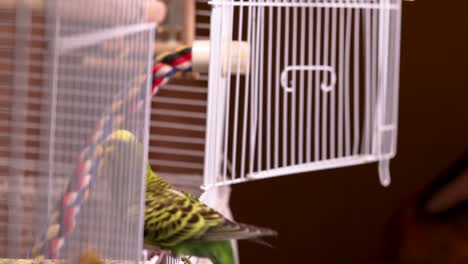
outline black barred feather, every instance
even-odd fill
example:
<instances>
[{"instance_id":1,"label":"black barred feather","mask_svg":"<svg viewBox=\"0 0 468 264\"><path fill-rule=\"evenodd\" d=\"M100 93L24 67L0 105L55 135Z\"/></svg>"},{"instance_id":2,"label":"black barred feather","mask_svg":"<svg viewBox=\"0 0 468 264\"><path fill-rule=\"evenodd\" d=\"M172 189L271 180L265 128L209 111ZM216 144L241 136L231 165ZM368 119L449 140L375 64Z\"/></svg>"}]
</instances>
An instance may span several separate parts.
<instances>
[{"instance_id":1,"label":"black barred feather","mask_svg":"<svg viewBox=\"0 0 468 264\"><path fill-rule=\"evenodd\" d=\"M184 192L180 192L165 184L160 186L161 178L152 172L148 172L148 183L146 197L145 230L145 241L149 243L163 247L169 248L185 241L214 241L246 239L252 239L264 236L273 236L277 233L272 230L233 222L225 218L223 215L209 207L197 199L192 195Z\"/></svg>"}]
</instances>

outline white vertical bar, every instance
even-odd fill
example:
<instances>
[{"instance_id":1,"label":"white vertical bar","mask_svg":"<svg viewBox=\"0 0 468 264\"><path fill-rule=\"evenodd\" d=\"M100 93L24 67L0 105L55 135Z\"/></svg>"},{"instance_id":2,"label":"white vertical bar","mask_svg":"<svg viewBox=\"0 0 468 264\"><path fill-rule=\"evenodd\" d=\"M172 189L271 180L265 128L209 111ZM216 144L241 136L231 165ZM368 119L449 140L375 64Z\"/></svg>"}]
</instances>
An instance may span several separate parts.
<instances>
[{"instance_id":1,"label":"white vertical bar","mask_svg":"<svg viewBox=\"0 0 468 264\"><path fill-rule=\"evenodd\" d=\"M253 56L252 60L255 60L252 68L253 70L251 74L252 75L251 82L251 97L250 104L251 102L250 121L250 131L249 158L249 174L253 173L254 169L254 160L255 156L256 140L258 124L258 96L259 88L258 84L259 74L259 68L260 40L260 7L254 6L256 13L254 13L255 31L253 34L253 38L252 43L254 43L255 47L253 50Z\"/></svg>"},{"instance_id":2,"label":"white vertical bar","mask_svg":"<svg viewBox=\"0 0 468 264\"><path fill-rule=\"evenodd\" d=\"M258 30L257 28L258 24L257 18L258 6L252 5L254 14L253 12L252 40L248 43L252 43L251 54L251 72L248 74L251 76L250 81L250 86L247 92L250 93L250 98L248 102L250 110L247 116L249 116L248 121L250 124L248 131L247 129L248 141L248 164L248 174L252 174L253 170L253 152L255 148L253 141L256 134L255 117L256 113L256 109L254 105L254 101L256 98L256 87L255 83L257 70L257 42L256 42Z\"/></svg>"},{"instance_id":3,"label":"white vertical bar","mask_svg":"<svg viewBox=\"0 0 468 264\"><path fill-rule=\"evenodd\" d=\"M371 78L371 94L370 101L371 108L367 111L371 111L370 132L369 138L371 145L369 151L374 154L376 154L375 152L376 144L372 144L375 136L374 129L376 125L377 113L378 109L377 108L377 95L379 88L379 80L378 76L379 74L377 70L378 66L378 59L379 51L378 36L379 38L378 25L379 9L374 9L371 11L372 17L372 40L371 47L372 52L371 59L372 57L371 71L372 73Z\"/></svg>"},{"instance_id":4,"label":"white vertical bar","mask_svg":"<svg viewBox=\"0 0 468 264\"><path fill-rule=\"evenodd\" d=\"M205 186L216 184L216 159L217 161L216 152L216 146L215 141L217 128L216 123L218 111L217 107L218 91L219 90L218 83L218 79L221 75L220 68L221 70L220 63L221 37L220 38L221 30L221 8L218 6L213 6L211 21L211 29L210 33L211 37L211 43L210 58L212 58L209 66L210 70L209 81L208 95L207 114L206 120L207 126L205 140L205 152L206 154L204 164L204 182Z\"/></svg>"},{"instance_id":5,"label":"white vertical bar","mask_svg":"<svg viewBox=\"0 0 468 264\"><path fill-rule=\"evenodd\" d=\"M228 153L228 147L229 137L228 139L230 129L229 125L230 117L230 105L231 83L232 47L233 39L232 34L233 36L233 26L232 28L233 23L229 23L232 25L227 29L226 28L228 40L227 38L229 48L228 49L228 64L224 66L227 68L227 75L225 100L224 119L225 120L224 124L223 151L223 168L222 177L225 182L228 180L227 175ZM234 6L227 5L228 11L228 18L233 19ZM223 39L223 42L226 43L226 39ZM240 49L238 49L239 54Z\"/></svg>"},{"instance_id":6,"label":"white vertical bar","mask_svg":"<svg viewBox=\"0 0 468 264\"><path fill-rule=\"evenodd\" d=\"M336 89L332 89L330 93L330 151L330 158L335 158L336 147L335 143L336 139L335 121L336 115L336 93L337 95ZM332 7L332 28L331 35L332 33L331 40L331 63L332 67L336 70L336 59L338 50L337 49L336 39L337 29L337 9ZM342 73L340 70L339 74L341 81L339 87L339 93L341 93L342 85Z\"/></svg>"},{"instance_id":7,"label":"white vertical bar","mask_svg":"<svg viewBox=\"0 0 468 264\"><path fill-rule=\"evenodd\" d=\"M393 67L394 67L393 75L392 80L393 78L393 85L392 89L394 89L392 105L392 110L393 124L395 128L393 135L392 150L392 154L396 154L397 142L398 120L399 81L400 77L400 56L401 26L401 14L402 10L401 1L398 1L398 8L395 12L395 20L393 23L395 27L395 31L393 35L394 43L394 53L392 57L395 58Z\"/></svg>"},{"instance_id":8,"label":"white vertical bar","mask_svg":"<svg viewBox=\"0 0 468 264\"><path fill-rule=\"evenodd\" d=\"M288 155L287 157L288 149L288 93L283 92L283 97L283 166L287 166L288 164ZM285 41L284 48L284 64L285 66L289 65L289 28L290 30L289 23L289 9L287 6L285 9L285 28L284 43ZM284 1L287 2L287 0Z\"/></svg>"},{"instance_id":9,"label":"white vertical bar","mask_svg":"<svg viewBox=\"0 0 468 264\"><path fill-rule=\"evenodd\" d=\"M372 145L371 150L374 155L380 156L381 152L381 134L379 130L383 108L381 106L383 93L385 89L382 84L385 81L383 77L385 73L383 72L384 66L384 38L383 15L382 7L384 6L384 0L379 2L379 10L373 12L373 57L373 74L374 82L372 101L373 112L372 135Z\"/></svg>"},{"instance_id":10,"label":"white vertical bar","mask_svg":"<svg viewBox=\"0 0 468 264\"><path fill-rule=\"evenodd\" d=\"M240 174L241 172L240 178L245 178L245 171L246 149L246 144L247 116L249 98L249 94L251 87L249 86L250 70L250 66L255 56L253 45L251 45L251 51L249 59L249 63L247 65L245 83L244 89L245 89L244 99L243 122L242 142L241 163L241 169ZM247 43L251 43L252 24L253 16L252 6L248 6L248 16Z\"/></svg>"},{"instance_id":11,"label":"white vertical bar","mask_svg":"<svg viewBox=\"0 0 468 264\"><path fill-rule=\"evenodd\" d=\"M238 149L237 142L238 137L239 107L239 100L240 78L240 69L241 59L240 61L241 55L240 57L241 51L240 47L237 51L237 57L236 84L235 98L234 115L233 135L232 154L232 162L231 175L232 179L236 179L237 157L237 147ZM242 38L243 26L243 13L244 7L240 5L239 18L239 22L238 41L240 42Z\"/></svg>"},{"instance_id":12,"label":"white vertical bar","mask_svg":"<svg viewBox=\"0 0 468 264\"><path fill-rule=\"evenodd\" d=\"M380 129L386 124L385 119L388 109L387 105L388 99L388 75L389 67L388 63L389 55L389 33L390 25L388 19L389 11L385 9L388 3L387 1L382 1L380 6L381 8L379 14L379 41L378 45L379 51L378 65L379 69L379 87L376 102L378 107L376 115L377 115L375 127L375 137L376 153L381 161L379 163L379 177L380 181L383 186L388 186L390 182L389 167L389 159L383 160L382 155L389 153L384 152L384 147L388 141L388 137L383 138L384 131Z\"/></svg>"},{"instance_id":13,"label":"white vertical bar","mask_svg":"<svg viewBox=\"0 0 468 264\"><path fill-rule=\"evenodd\" d=\"M299 151L298 156L298 163L300 164L304 162L304 113L306 110L304 107L305 96L304 95L304 71L300 71L300 88L299 103L300 101L299 108L299 122L298 145ZM305 65L305 42L306 34L305 30L306 26L306 16L307 8L302 6L301 11L301 32L300 55L300 65Z\"/></svg>"},{"instance_id":14,"label":"white vertical bar","mask_svg":"<svg viewBox=\"0 0 468 264\"><path fill-rule=\"evenodd\" d=\"M227 118L225 110L225 106L227 93L227 79L221 74L218 79L217 87L218 87L216 102L216 108L217 112L216 121L216 129L215 138L210 140L215 140L215 152L214 169L213 174L215 174L216 182L226 179L225 177L220 175L222 172L222 168L221 166L223 158L222 152L223 150L223 140L225 140L223 130L224 120ZM218 60L220 61L221 65L221 70L224 66L229 69L231 65L224 65L225 62L223 58L226 56L224 46L225 48L226 39L231 39L232 17L230 12L231 8L227 5L223 5L221 11L221 27L219 34L220 42L220 46L219 54L221 55Z\"/></svg>"},{"instance_id":15,"label":"white vertical bar","mask_svg":"<svg viewBox=\"0 0 468 264\"><path fill-rule=\"evenodd\" d=\"M360 86L360 29L361 11L358 9L354 9L354 53L354 80L353 88L354 94L354 111L353 109L354 117L354 138L353 142L354 146L353 151L353 155L357 155L359 151L360 139L360 99L359 101Z\"/></svg>"},{"instance_id":16,"label":"white vertical bar","mask_svg":"<svg viewBox=\"0 0 468 264\"><path fill-rule=\"evenodd\" d=\"M265 27L264 18L265 7L263 5L260 9L260 22L259 28L260 34L259 49L260 53L259 64L259 100L258 104L259 109L258 128L259 126L258 133L258 148L257 167L257 171L262 170L262 157L263 143L262 145L263 139L263 102L264 94L263 87L264 87L263 83L264 61L264 51L265 47L264 42Z\"/></svg>"},{"instance_id":17,"label":"white vertical bar","mask_svg":"<svg viewBox=\"0 0 468 264\"><path fill-rule=\"evenodd\" d=\"M292 92L291 99L291 111L292 113L291 122L290 143L291 147L290 154L291 158L290 164L292 165L296 164L296 107L297 91L296 89ZM296 57L298 52L297 51L298 47L297 46L297 34L298 30L297 19L298 18L297 11L298 7L293 7L293 27L292 48L291 46L292 54L292 65L297 65ZM297 85L296 78L296 71L293 71L292 76L292 81L295 86Z\"/></svg>"},{"instance_id":18,"label":"white vertical bar","mask_svg":"<svg viewBox=\"0 0 468 264\"><path fill-rule=\"evenodd\" d=\"M59 39L60 29L60 22L59 17L55 13L57 9L57 3L50 0L48 8L50 10L49 19L54 19L53 23L54 27L53 37L53 41L51 41L51 47L48 52L48 54L52 54L51 58L52 64L51 71L52 77L50 82L52 91L51 92L50 112L50 116L49 153L48 162L49 168L48 183L49 183L47 192L48 196L47 203L47 218L48 220L53 207L52 200L52 195L54 191L53 186L53 180L55 172L55 166L54 162L55 152L55 135L56 125L57 91L58 72L59 60L59 55L55 50L57 43Z\"/></svg>"},{"instance_id":19,"label":"white vertical bar","mask_svg":"<svg viewBox=\"0 0 468 264\"><path fill-rule=\"evenodd\" d=\"M272 31L273 25L273 10L274 10L272 6L269 7L268 38L268 55L267 84L267 126L266 131L267 135L266 144L266 169L268 170L272 168L271 160L272 156L271 147L271 134L272 130L271 125L272 120L271 115L271 111L273 110L271 106L272 102L271 95L273 87L272 86L272 55L273 29ZM276 116L279 114L275 111L274 115ZM271 0L268 1L271 2Z\"/></svg>"},{"instance_id":20,"label":"white vertical bar","mask_svg":"<svg viewBox=\"0 0 468 264\"><path fill-rule=\"evenodd\" d=\"M124 87L117 85L114 87L105 87L108 89L100 89L97 93L99 97L103 99L103 104L112 102L106 100L105 94L108 93L116 94L120 96L125 93L125 90L134 88L135 83L130 81L127 75L124 74L122 78L124 83L125 83L130 87ZM117 191L120 195L116 200L115 208L122 208L122 197L125 196L125 188L124 184L117 184L119 176L111 178L110 183ZM112 71L106 74L103 69L98 69L84 78L90 79L93 78L102 81L97 75L105 76L108 78L113 78L115 77ZM119 169L124 169L126 169L119 166L111 165L104 170L105 177L117 174ZM86 93L82 89L84 85L79 80L74 89L79 89L81 98L85 97ZM86 116L96 114L96 109L86 109L79 113ZM128 156L127 152L123 153L116 150L116 155L118 155L119 159L127 161ZM95 220L98 211L96 207L92 207L92 211L87 218ZM80 239L95 241L97 238L91 238L87 232L82 232ZM117 255L114 257L122 258L125 250L120 250L110 253ZM91 46L89 53L90 56L96 56L97 54L96 46ZM110 217L115 218L119 217L119 210L113 210ZM80 127L86 127L86 124L79 117L75 120L80 123ZM99 120L110 112L104 107L103 109L105 112L96 120ZM124 227L119 227L121 228L120 232L125 236L127 236L127 229ZM105 241L107 247L106 250L110 250L108 246L112 243L110 239ZM130 65L126 64L123 69L128 72ZM109 221L109 219L108 219L98 221L98 225L105 221ZM81 72L77 68L76 73L80 77ZM96 182L95 189L99 188L99 182ZM86 102L85 106L92 106ZM127 110L124 106L122 112ZM93 130L88 127L91 133ZM85 231L84 229L78 231ZM140 210L141 206L137 209Z\"/></svg>"},{"instance_id":21,"label":"white vertical bar","mask_svg":"<svg viewBox=\"0 0 468 264\"><path fill-rule=\"evenodd\" d=\"M322 101L323 99L322 111L322 159L326 160L328 155L327 147L328 145L327 134L328 136L328 114L327 116L328 108L328 93L322 91ZM329 15L329 8L325 8L324 13L324 47L323 51L324 61L323 65L328 65L329 47L329 24L330 20ZM325 83L328 83L328 73L325 73L324 76Z\"/></svg>"},{"instance_id":22,"label":"white vertical bar","mask_svg":"<svg viewBox=\"0 0 468 264\"><path fill-rule=\"evenodd\" d=\"M217 183L219 174L218 165L221 165L217 162L219 161L218 150L219 149L218 142L218 138L221 136L218 134L219 130L219 110L221 105L220 102L222 91L220 90L224 88L221 87L222 83L221 71L217 74L215 74L215 84L216 90L214 100L214 106L215 111L214 115L213 136L209 140L213 141L212 158L212 164L211 175L213 183ZM217 24L217 30L214 31L214 38L218 39L217 50L218 57L213 58L220 58L222 55L223 43L224 17L224 6L220 6L218 11L219 17L219 24ZM217 65L218 69L222 69L222 63L223 63L221 59L217 59L215 65Z\"/></svg>"},{"instance_id":23,"label":"white vertical bar","mask_svg":"<svg viewBox=\"0 0 468 264\"><path fill-rule=\"evenodd\" d=\"M351 126L351 118L350 111L351 113L350 104L350 57L351 47L350 43L351 35L351 25L352 21L351 19L352 13L352 9L346 9L346 29L345 40L346 44L344 49L345 55L345 63L344 61L345 68L344 73L345 71L345 88L344 101L345 105L344 110L345 118L344 116L345 122L345 155L350 157L351 153L351 140L350 136Z\"/></svg>"},{"instance_id":24,"label":"white vertical bar","mask_svg":"<svg viewBox=\"0 0 468 264\"><path fill-rule=\"evenodd\" d=\"M144 220L145 208L146 180L146 164L148 164L148 151L150 139L150 132L151 110L151 101L152 103L151 89L145 89L147 90L145 98L146 102L145 103L146 108L145 111L143 136L142 140L143 148L143 157L141 166L142 170L141 175L140 197L139 220L139 233L138 237L144 237ZM148 31L148 48L147 71L147 82L146 87L150 88L152 83L153 56L154 48L154 29ZM138 243L138 252L142 252L143 248L143 240L139 238ZM132 179L128 176L128 180ZM138 264L139 259L138 257L137 262Z\"/></svg>"},{"instance_id":25,"label":"white vertical bar","mask_svg":"<svg viewBox=\"0 0 468 264\"><path fill-rule=\"evenodd\" d=\"M128 182L124 179L117 179L113 178L114 184L118 184L122 191L119 196L124 198L120 200L117 208L125 208L124 201L128 201L129 197L129 186ZM126 162L122 165L121 169L130 171L130 167L128 164L133 162L132 156L136 154L128 152L122 153L123 157ZM130 248L126 247L118 251L119 258L124 259L127 255ZM123 236L124 237L130 237L130 231L128 225L124 225L121 231ZM127 120L130 128L131 129L135 128L134 120L131 115L130 120ZM128 76L131 87L129 88L134 88L137 84L136 80L132 80L130 76ZM130 72L135 63L130 63L126 65L126 70ZM98 207L96 206L93 213L94 215L99 216L101 212L98 211ZM96 55L100 53L99 52L96 47L93 47L93 50ZM110 74L103 74L103 76L108 75L114 77L115 72L111 71ZM133 49L136 47L128 45L130 43L125 43L129 49ZM91 234L91 239L95 240L98 237L94 238L95 234ZM125 14L128 15L129 11L127 8ZM120 87L120 91L127 88ZM125 106L125 113L129 109ZM140 206L140 210L143 208ZM117 216L119 213L117 210ZM130 166L135 166L134 164ZM97 75L97 72L94 73Z\"/></svg>"},{"instance_id":26,"label":"white vertical bar","mask_svg":"<svg viewBox=\"0 0 468 264\"><path fill-rule=\"evenodd\" d=\"M316 70L315 79L315 117L314 121L315 125L314 134L314 153L315 161L321 160L320 151L321 144L320 143L320 117L319 113L320 105L320 72ZM321 33L322 25L322 8L317 8L317 14L316 39L315 52L316 50L315 57L316 65L321 65L321 37L322 31Z\"/></svg>"},{"instance_id":27,"label":"white vertical bar","mask_svg":"<svg viewBox=\"0 0 468 264\"><path fill-rule=\"evenodd\" d=\"M136 150L131 151L134 153L126 152L125 155L125 161L130 161L130 167L128 164L124 164L124 169L132 172L136 172L136 166L140 165L140 168L144 168L147 163L143 163L145 159L147 160L149 145L145 144L147 149L143 155L146 157L140 159L142 160L140 164L136 164ZM130 177L126 177L123 179L119 179L119 185L123 185L124 195L125 198L119 208L126 208L128 201L131 201L131 196L132 190L135 190L134 186L135 180L132 181ZM139 123L137 117L137 113L132 113L129 120L130 126L136 134ZM135 40L125 39L125 46L131 50L135 50L139 48ZM125 229L124 237L132 237L133 230L130 225L126 224L124 229ZM129 75L132 86L140 86L139 89L141 89L141 85L134 76ZM125 250L122 250L122 257L125 258L130 255L131 248L125 246ZM128 72L132 72L137 65L137 60L128 65ZM145 89L146 96L144 100L149 100L150 93L150 89ZM140 203L140 208L141 216L143 216L144 206ZM98 206L96 207L96 214L100 214ZM142 138L147 137L149 142L149 135L142 135ZM143 124L149 131L149 124ZM112 75L117 75L117 71L112 71ZM144 110L146 110L149 118L149 108ZM96 47L96 53L99 53L98 47ZM146 173L142 172L142 176L146 176ZM131 10L130 5L127 10ZM151 41L150 36L147 41ZM149 84L149 80L147 80L147 84ZM140 137L137 133L136 137ZM144 231L140 234L143 235ZM152 71L148 72L152 74ZM106 220L110 222L110 219ZM148 77L152 75L147 75Z\"/></svg>"},{"instance_id":28,"label":"white vertical bar","mask_svg":"<svg viewBox=\"0 0 468 264\"><path fill-rule=\"evenodd\" d=\"M277 26L276 39L276 55L275 59L276 65L276 73L275 77L276 81L275 90L275 112L274 110L275 116L275 131L274 136L275 134L274 153L275 157L274 158L274 164L275 162L274 168L279 168L279 148L280 140L279 131L279 127L280 119L279 121L280 110L279 106L280 102L279 98L280 96L280 77L279 79L280 73L280 64L281 59L280 58L281 36L281 25L282 20L281 7L277 7L277 21L276 28Z\"/></svg>"},{"instance_id":29,"label":"white vertical bar","mask_svg":"<svg viewBox=\"0 0 468 264\"><path fill-rule=\"evenodd\" d=\"M386 153L382 153L382 145L384 144L382 136L383 136L383 132L380 128L385 125L385 118L387 110L388 94L388 60L389 56L388 52L389 48L389 40L388 38L390 25L388 19L388 12L386 9L386 1L382 1L380 6L381 8L379 14L379 23L378 60L378 86L376 102L377 109L375 125L374 124L375 141L374 143L375 153L380 156Z\"/></svg>"},{"instance_id":30,"label":"white vertical bar","mask_svg":"<svg viewBox=\"0 0 468 264\"><path fill-rule=\"evenodd\" d=\"M364 127L363 148L363 153L370 154L370 131L371 123L370 125L371 117L371 84L372 86L371 77L372 72L371 65L371 48L372 50L371 41L372 36L371 31L371 27L370 10L366 8L365 13L365 21L364 19L365 27L364 33L365 43L364 47L365 51L365 79L366 77L365 84L365 123Z\"/></svg>"},{"instance_id":31,"label":"white vertical bar","mask_svg":"<svg viewBox=\"0 0 468 264\"><path fill-rule=\"evenodd\" d=\"M344 41L345 43L344 34L344 20L345 8L340 9L339 24L339 76L340 82L339 80L338 99L338 144L337 149L338 151L337 156L342 158L343 154L343 147L344 149L343 142L344 137L343 134L343 125L344 121L343 119L344 111L343 107L344 103L344 86L346 85L345 78L345 68L349 68L344 65Z\"/></svg>"},{"instance_id":32,"label":"white vertical bar","mask_svg":"<svg viewBox=\"0 0 468 264\"><path fill-rule=\"evenodd\" d=\"M306 128L307 133L306 144L306 161L309 162L312 160L312 151L311 147L312 143L312 117L313 119L312 112L312 103L313 85L312 80L313 78L312 71L308 71L308 83L307 87L308 91L307 106L307 130ZM313 38L314 26L313 22L314 18L314 9L311 7L309 7L309 36L308 40L309 46L308 51L309 49L308 64L313 66L313 57L312 55L314 51L313 46Z\"/></svg>"}]
</instances>

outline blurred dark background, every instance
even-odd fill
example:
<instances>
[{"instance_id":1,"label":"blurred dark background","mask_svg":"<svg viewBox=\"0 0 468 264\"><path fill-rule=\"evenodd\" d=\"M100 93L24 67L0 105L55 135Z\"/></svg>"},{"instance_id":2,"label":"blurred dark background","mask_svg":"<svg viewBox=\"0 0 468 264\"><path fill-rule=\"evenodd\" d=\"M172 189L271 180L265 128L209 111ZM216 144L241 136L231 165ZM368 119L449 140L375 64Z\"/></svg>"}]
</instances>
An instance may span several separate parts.
<instances>
[{"instance_id":1,"label":"blurred dark background","mask_svg":"<svg viewBox=\"0 0 468 264\"><path fill-rule=\"evenodd\" d=\"M392 241L388 236L389 220L404 206L408 203L411 196L432 181L468 148L468 22L466 10L468 3L461 1L416 0L412 3L404 3L403 8L398 151L396 158L391 163L392 185L388 188L382 188L379 183L376 164L308 173L237 185L233 187L232 207L236 220L272 227L281 234L272 241L276 248L272 249L247 242L240 242L240 257L242 263L382 263Z\"/></svg>"}]
</instances>

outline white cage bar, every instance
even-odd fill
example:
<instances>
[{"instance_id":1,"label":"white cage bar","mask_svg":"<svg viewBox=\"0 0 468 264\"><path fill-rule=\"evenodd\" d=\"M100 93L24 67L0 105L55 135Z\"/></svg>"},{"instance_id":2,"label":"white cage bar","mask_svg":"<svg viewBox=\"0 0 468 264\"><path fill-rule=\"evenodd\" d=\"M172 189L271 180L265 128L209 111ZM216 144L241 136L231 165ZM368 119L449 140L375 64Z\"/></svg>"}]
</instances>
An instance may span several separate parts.
<instances>
[{"instance_id":1,"label":"white cage bar","mask_svg":"<svg viewBox=\"0 0 468 264\"><path fill-rule=\"evenodd\" d=\"M59 202L71 178L75 176L78 157L83 149L87 147L99 121L111 108L117 96L140 84L145 99L140 110L127 114L128 107L120 110L127 115L122 124L111 129L128 129L143 143L148 142L149 120L149 90L153 51L154 25L145 23L144 8L145 1L109 0L99 1L41 0L33 1L17 0L0 3L0 111L1 119L0 165L0 258L29 258L33 244L44 231L54 209ZM117 154L118 159L112 167L101 171L92 184L90 198L80 209L75 229L66 239L60 257L67 259L76 257L84 247L93 246L103 258L121 260L141 260L142 238L142 216L144 200L144 172L146 159L136 160L137 155L146 157L147 148ZM132 218L119 216L127 214L130 205L140 205L140 214ZM117 171L126 177L114 177ZM115 188L120 191L116 198Z\"/></svg>"},{"instance_id":2,"label":"white cage bar","mask_svg":"<svg viewBox=\"0 0 468 264\"><path fill-rule=\"evenodd\" d=\"M250 0L213 0L211 23L211 55L209 84L205 163L205 187L241 182L254 179L375 162L379 162L379 175L382 185L387 186L390 182L389 161L396 154L401 8L401 0ZM236 41L248 42L249 50L246 75L241 74L240 50L232 47Z\"/></svg>"}]
</instances>

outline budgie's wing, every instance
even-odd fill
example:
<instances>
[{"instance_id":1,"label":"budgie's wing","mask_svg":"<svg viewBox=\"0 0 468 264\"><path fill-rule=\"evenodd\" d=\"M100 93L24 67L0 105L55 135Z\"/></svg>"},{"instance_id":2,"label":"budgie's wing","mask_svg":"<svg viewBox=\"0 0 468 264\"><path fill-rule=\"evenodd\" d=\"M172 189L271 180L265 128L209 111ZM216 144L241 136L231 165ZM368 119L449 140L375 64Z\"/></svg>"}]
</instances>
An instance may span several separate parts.
<instances>
[{"instance_id":1,"label":"budgie's wing","mask_svg":"<svg viewBox=\"0 0 468 264\"><path fill-rule=\"evenodd\" d=\"M146 195L145 218L145 242L150 244L159 245L165 247L172 247L184 241L195 238L203 234L210 228L221 224L225 219L213 210L204 206L193 197L177 191L171 188L167 189L158 188L154 189L148 188Z\"/></svg>"},{"instance_id":2,"label":"budgie's wing","mask_svg":"<svg viewBox=\"0 0 468 264\"><path fill-rule=\"evenodd\" d=\"M185 193L170 189L164 190L156 189L154 190L147 190L147 195L145 219L145 241L148 243L158 245L165 247L172 247L186 241L209 241L239 239L248 239L261 236L276 235L274 231L243 224L239 224L228 220L223 216L200 201L190 194Z\"/></svg>"},{"instance_id":3,"label":"budgie's wing","mask_svg":"<svg viewBox=\"0 0 468 264\"><path fill-rule=\"evenodd\" d=\"M184 194L195 203L199 203L204 209L210 212L210 214L215 214L222 218L223 222L220 224L208 229L205 233L199 236L198 239L205 240L211 240L242 239L247 239L254 238L262 236L270 236L278 234L271 229L263 228L245 224L234 222L226 218L220 213L209 207L195 197L189 193Z\"/></svg>"}]
</instances>

